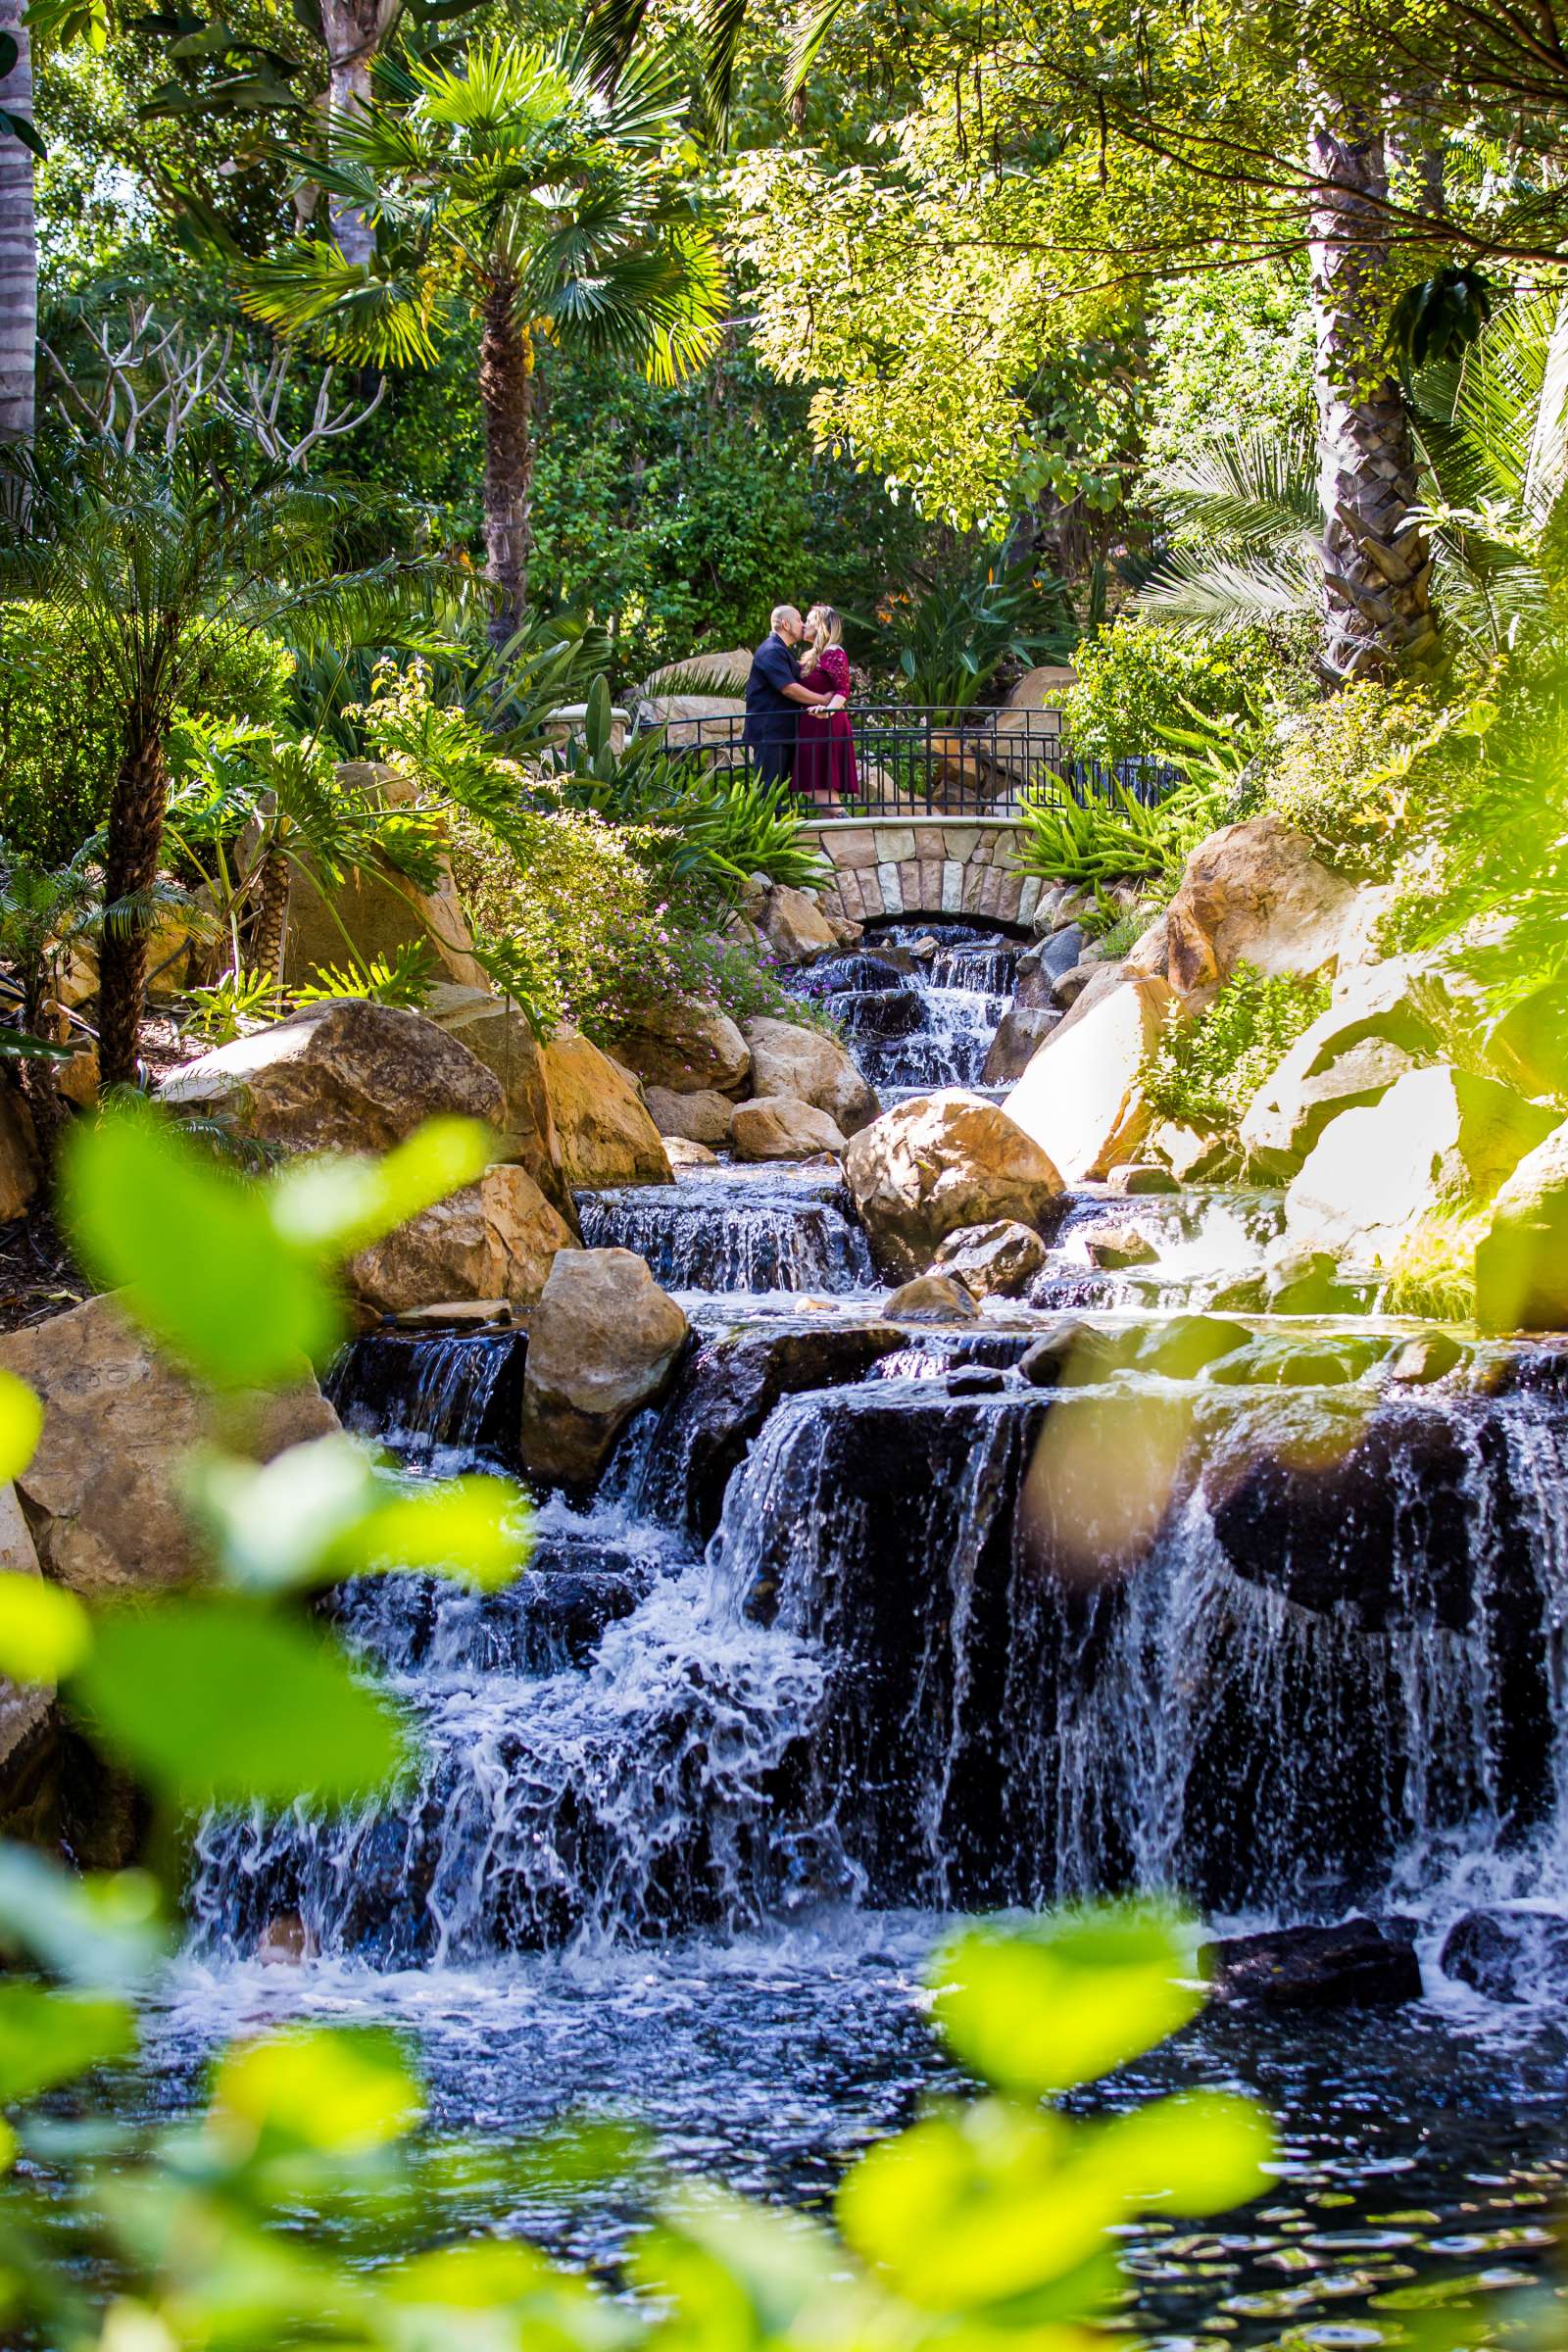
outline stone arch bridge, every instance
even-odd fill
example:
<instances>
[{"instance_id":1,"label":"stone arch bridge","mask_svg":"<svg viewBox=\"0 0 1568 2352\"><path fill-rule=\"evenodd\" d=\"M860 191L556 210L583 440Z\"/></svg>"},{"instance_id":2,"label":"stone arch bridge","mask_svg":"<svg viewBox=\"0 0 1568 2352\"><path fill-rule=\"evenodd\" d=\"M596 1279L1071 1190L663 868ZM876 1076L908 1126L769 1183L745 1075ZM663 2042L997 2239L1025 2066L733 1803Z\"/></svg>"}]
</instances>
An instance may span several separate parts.
<instances>
[{"instance_id":1,"label":"stone arch bridge","mask_svg":"<svg viewBox=\"0 0 1568 2352\"><path fill-rule=\"evenodd\" d=\"M821 819L807 829L834 872L820 893L823 910L865 923L890 918L948 917L1028 929L1046 882L1014 871L1014 858L1024 839L1024 828L1008 817L950 817L922 812L905 819Z\"/></svg>"}]
</instances>

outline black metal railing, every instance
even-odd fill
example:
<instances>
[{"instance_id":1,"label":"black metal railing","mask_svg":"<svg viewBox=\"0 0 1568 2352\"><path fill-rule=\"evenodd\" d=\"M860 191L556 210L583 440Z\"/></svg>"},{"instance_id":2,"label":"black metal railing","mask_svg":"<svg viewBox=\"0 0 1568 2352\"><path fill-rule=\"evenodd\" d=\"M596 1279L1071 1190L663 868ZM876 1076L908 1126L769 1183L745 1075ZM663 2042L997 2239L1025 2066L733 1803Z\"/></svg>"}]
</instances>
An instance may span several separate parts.
<instances>
[{"instance_id":1,"label":"black metal railing","mask_svg":"<svg viewBox=\"0 0 1568 2352\"><path fill-rule=\"evenodd\" d=\"M1068 795L1081 804L1122 785L1145 805L1153 806L1179 779L1176 769L1153 760L1128 760L1111 766L1076 758L1063 746L1054 711L993 710L966 712L958 719L942 710L897 704L857 702L849 707L857 773L853 795L828 790L828 770L819 753L801 764L796 786L814 791L824 814L878 817L916 815L1007 817L1027 803ZM666 747L711 767L755 767L740 712L671 718L666 724Z\"/></svg>"}]
</instances>

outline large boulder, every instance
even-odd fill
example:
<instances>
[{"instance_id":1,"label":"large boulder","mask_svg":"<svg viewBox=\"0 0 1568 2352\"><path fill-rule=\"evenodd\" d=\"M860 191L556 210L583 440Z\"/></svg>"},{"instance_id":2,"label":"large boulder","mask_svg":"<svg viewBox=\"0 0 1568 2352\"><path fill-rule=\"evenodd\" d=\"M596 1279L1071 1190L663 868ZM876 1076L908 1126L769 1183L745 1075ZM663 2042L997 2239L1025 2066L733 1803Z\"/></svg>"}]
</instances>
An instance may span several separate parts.
<instances>
[{"instance_id":1,"label":"large boulder","mask_svg":"<svg viewBox=\"0 0 1568 2352\"><path fill-rule=\"evenodd\" d=\"M1328 1014L1301 1035L1265 1081L1249 1105L1240 1125L1240 1142L1253 1170L1266 1178L1287 1179L1296 1173L1323 1131L1343 1111L1376 1102L1397 1080L1421 1064L1404 1047L1385 1038L1370 1035L1342 1050Z\"/></svg>"},{"instance_id":2,"label":"large boulder","mask_svg":"<svg viewBox=\"0 0 1568 2352\"><path fill-rule=\"evenodd\" d=\"M677 998L641 1009L616 1038L616 1055L645 1083L677 1093L708 1091L733 1093L741 1087L750 1069L751 1054L736 1022L718 1009Z\"/></svg>"},{"instance_id":3,"label":"large boulder","mask_svg":"<svg viewBox=\"0 0 1568 2352\"><path fill-rule=\"evenodd\" d=\"M1559 980L1544 985L1511 1005L1492 1025L1487 1041L1489 1056L1527 1095L1548 1094L1568 1099L1568 980Z\"/></svg>"},{"instance_id":4,"label":"large boulder","mask_svg":"<svg viewBox=\"0 0 1568 2352\"><path fill-rule=\"evenodd\" d=\"M575 1235L522 1166L509 1163L488 1168L479 1181L452 1195L413 1218L351 1261L347 1276L354 1293L364 1303L386 1313L401 1313L444 1301L506 1299L515 1314L524 1313L540 1296L558 1250L575 1246Z\"/></svg>"},{"instance_id":5,"label":"large boulder","mask_svg":"<svg viewBox=\"0 0 1568 2352\"><path fill-rule=\"evenodd\" d=\"M1054 1217L1054 1204L1064 1188L1061 1174L1042 1147L1004 1111L964 1090L949 1090L914 1099L892 1109L852 1139L845 1159L845 1178L879 1263L890 1273L906 1278L924 1270L947 1236L961 1227L1011 1219L1035 1227Z\"/></svg>"},{"instance_id":6,"label":"large boulder","mask_svg":"<svg viewBox=\"0 0 1568 2352\"><path fill-rule=\"evenodd\" d=\"M562 1029L541 1050L541 1068L558 1145L563 1178L567 1187L589 1189L671 1182L671 1171L661 1136L642 1100L636 1081L613 1060L574 1031Z\"/></svg>"},{"instance_id":7,"label":"large boulder","mask_svg":"<svg viewBox=\"0 0 1568 2352\"><path fill-rule=\"evenodd\" d=\"M1438 1963L1445 1975L1468 1984L1492 2001L1512 2004L1549 1995L1555 2007L1568 1989L1568 1919L1521 1906L1467 1911L1448 1929Z\"/></svg>"},{"instance_id":8,"label":"large boulder","mask_svg":"<svg viewBox=\"0 0 1568 2352\"><path fill-rule=\"evenodd\" d=\"M1268 2011L1290 2011L1396 2006L1422 1997L1420 1967L1409 1938L1362 1916L1336 1925L1289 1927L1224 1939L1200 1947L1199 1961L1218 2002Z\"/></svg>"},{"instance_id":9,"label":"large boulder","mask_svg":"<svg viewBox=\"0 0 1568 2352\"><path fill-rule=\"evenodd\" d=\"M683 1312L653 1279L645 1259L625 1250L589 1250L559 1254L530 1320L519 1438L523 1461L532 1477L574 1487L591 1481L603 1466L629 1416L662 1393L685 1343L689 1326Z\"/></svg>"},{"instance_id":10,"label":"large boulder","mask_svg":"<svg viewBox=\"0 0 1568 2352\"><path fill-rule=\"evenodd\" d=\"M443 976L466 986L483 988L486 976L474 956L474 943L445 852L436 853L436 887L428 895L392 870L363 864L330 884L306 862L296 864L291 873L281 976L290 985L308 981L317 968L349 963L349 944L363 962L391 957L406 944L425 944L432 950ZM337 776L386 806L410 804L416 796L416 784L393 767L369 762L348 762L339 766Z\"/></svg>"},{"instance_id":11,"label":"large boulder","mask_svg":"<svg viewBox=\"0 0 1568 2352\"><path fill-rule=\"evenodd\" d=\"M1484 1327L1494 1330L1568 1330L1568 1122L1558 1126L1520 1160L1496 1194L1490 1226L1476 1249L1476 1315Z\"/></svg>"},{"instance_id":12,"label":"large boulder","mask_svg":"<svg viewBox=\"0 0 1568 2352\"><path fill-rule=\"evenodd\" d=\"M645 1089L645 1104L667 1149L672 1138L710 1147L727 1143L736 1105L730 1098L713 1090L679 1093L653 1085Z\"/></svg>"},{"instance_id":13,"label":"large boulder","mask_svg":"<svg viewBox=\"0 0 1568 2352\"><path fill-rule=\"evenodd\" d=\"M1348 960L1348 945L1364 934L1364 911L1358 887L1320 862L1303 835L1266 814L1221 828L1197 847L1189 858L1178 892L1166 911L1166 980L1183 997L1217 987L1244 961L1266 973L1308 975Z\"/></svg>"},{"instance_id":14,"label":"large boulder","mask_svg":"<svg viewBox=\"0 0 1568 2352\"><path fill-rule=\"evenodd\" d=\"M9 1815L25 1780L25 1762L49 1720L53 1695L52 1686L20 1685L0 1676L0 1820ZM38 1578L41 1570L31 1533L13 1485L0 1487L0 1574Z\"/></svg>"},{"instance_id":15,"label":"large boulder","mask_svg":"<svg viewBox=\"0 0 1568 2352\"><path fill-rule=\"evenodd\" d=\"M1064 1016L1050 1007L1020 1006L1015 1003L1004 1011L987 1054L980 1081L986 1086L1012 1084L1022 1077L1034 1054Z\"/></svg>"},{"instance_id":16,"label":"large boulder","mask_svg":"<svg viewBox=\"0 0 1568 2352\"><path fill-rule=\"evenodd\" d=\"M0 1224L22 1215L38 1189L41 1171L35 1131L27 1103L13 1084L0 1085Z\"/></svg>"},{"instance_id":17,"label":"large boulder","mask_svg":"<svg viewBox=\"0 0 1568 2352\"><path fill-rule=\"evenodd\" d=\"M802 963L838 946L836 935L811 895L786 885L775 885L767 891L760 911L760 929L775 962L786 965Z\"/></svg>"},{"instance_id":18,"label":"large boulder","mask_svg":"<svg viewBox=\"0 0 1568 2352\"><path fill-rule=\"evenodd\" d=\"M935 1255L930 1272L956 1276L976 1298L991 1296L1014 1296L1022 1292L1046 1262L1047 1248L1037 1231L1017 1220L1002 1220L956 1229L948 1235Z\"/></svg>"},{"instance_id":19,"label":"large boulder","mask_svg":"<svg viewBox=\"0 0 1568 2352\"><path fill-rule=\"evenodd\" d=\"M423 1005L424 1014L472 1053L501 1083L504 1099L500 1129L505 1156L518 1162L559 1208L570 1211L569 1194L561 1177L560 1152L544 1079L540 1044L520 1007L486 991L452 982L436 985Z\"/></svg>"},{"instance_id":20,"label":"large boulder","mask_svg":"<svg viewBox=\"0 0 1568 2352\"><path fill-rule=\"evenodd\" d=\"M844 1134L828 1113L794 1097L779 1095L750 1101L737 1105L731 1125L731 1145L738 1158L755 1161L808 1158L823 1153L842 1155L847 1147Z\"/></svg>"},{"instance_id":21,"label":"large boulder","mask_svg":"<svg viewBox=\"0 0 1568 2352\"><path fill-rule=\"evenodd\" d=\"M879 1115L878 1099L842 1044L818 1031L783 1020L759 1016L747 1023L745 1035L752 1054L752 1088L757 1097L788 1096L808 1103L827 1113L846 1136L854 1133Z\"/></svg>"},{"instance_id":22,"label":"large boulder","mask_svg":"<svg viewBox=\"0 0 1568 2352\"><path fill-rule=\"evenodd\" d=\"M501 1082L469 1049L420 1013L359 1000L338 1000L306 1008L287 1019L220 1048L172 1072L160 1088L161 1099L172 1109L221 1115L231 1126L286 1153L383 1151L406 1139L426 1119L441 1114L479 1118L501 1133L507 1111Z\"/></svg>"},{"instance_id":23,"label":"large boulder","mask_svg":"<svg viewBox=\"0 0 1568 2352\"><path fill-rule=\"evenodd\" d=\"M46 1406L39 1447L16 1488L44 1574L90 1600L127 1591L164 1589L189 1580L199 1561L179 1495L190 1450L213 1437L212 1407L122 1316L112 1298L100 1297L26 1330L0 1338L0 1366L36 1390ZM258 1403L256 1451L264 1460L293 1444L337 1430L337 1415L307 1371L296 1390Z\"/></svg>"},{"instance_id":24,"label":"large boulder","mask_svg":"<svg viewBox=\"0 0 1568 2352\"><path fill-rule=\"evenodd\" d=\"M1157 1042L1172 993L1160 980L1144 977L1124 980L1111 988L1084 1016L1065 1019L1045 1039L1004 1102L1008 1115L1039 1145L1068 1183L1105 1175L1111 1166L1131 1158L1152 1123L1138 1087L1143 1060Z\"/></svg>"},{"instance_id":25,"label":"large boulder","mask_svg":"<svg viewBox=\"0 0 1568 2352\"><path fill-rule=\"evenodd\" d=\"M1556 1115L1495 1083L1439 1064L1407 1073L1371 1107L1348 1110L1333 1121L1309 1154L1287 1193L1287 1236L1291 1245L1325 1250L1368 1268L1387 1264L1416 1222L1434 1210L1491 1197L1556 1123Z\"/></svg>"},{"instance_id":26,"label":"large boulder","mask_svg":"<svg viewBox=\"0 0 1568 2352\"><path fill-rule=\"evenodd\" d=\"M953 1274L935 1272L917 1277L891 1292L883 1303L883 1313L892 1320L949 1322L954 1320L972 1321L978 1316L977 1301L965 1283Z\"/></svg>"}]
</instances>

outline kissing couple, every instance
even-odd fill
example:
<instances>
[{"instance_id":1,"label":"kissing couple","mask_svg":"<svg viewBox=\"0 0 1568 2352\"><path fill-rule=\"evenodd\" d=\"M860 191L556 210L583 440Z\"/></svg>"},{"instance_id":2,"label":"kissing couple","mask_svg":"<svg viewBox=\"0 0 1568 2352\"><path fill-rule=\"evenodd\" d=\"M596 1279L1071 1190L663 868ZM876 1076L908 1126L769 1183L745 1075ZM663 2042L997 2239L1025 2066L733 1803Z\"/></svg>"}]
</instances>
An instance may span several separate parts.
<instances>
[{"instance_id":1,"label":"kissing couple","mask_svg":"<svg viewBox=\"0 0 1568 2352\"><path fill-rule=\"evenodd\" d=\"M804 618L794 606L783 603L772 610L769 634L755 651L746 689L746 713L743 737L759 775L766 782L787 781L795 793L828 813L848 813L842 805L856 794L858 775L852 726L847 708L851 677L840 616L830 606L815 604Z\"/></svg>"}]
</instances>

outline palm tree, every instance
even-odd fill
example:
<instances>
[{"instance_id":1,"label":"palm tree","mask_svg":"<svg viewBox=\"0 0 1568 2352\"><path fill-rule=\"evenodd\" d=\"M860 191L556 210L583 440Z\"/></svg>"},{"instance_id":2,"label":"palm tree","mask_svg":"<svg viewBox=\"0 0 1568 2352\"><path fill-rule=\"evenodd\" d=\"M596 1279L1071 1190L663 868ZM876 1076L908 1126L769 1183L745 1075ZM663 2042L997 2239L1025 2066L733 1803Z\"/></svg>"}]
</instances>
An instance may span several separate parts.
<instances>
[{"instance_id":1,"label":"palm tree","mask_svg":"<svg viewBox=\"0 0 1568 2352\"><path fill-rule=\"evenodd\" d=\"M1434 602L1447 631L1486 656L1500 650L1548 616L1553 550L1568 529L1568 305L1547 294L1521 299L1498 313L1466 349L1430 362L1414 375L1407 402L1417 495L1410 512L1432 550ZM1306 434L1263 431L1202 444L1155 477L1174 542L1137 601L1177 627L1210 629L1305 617L1319 611L1321 543L1315 453Z\"/></svg>"},{"instance_id":2,"label":"palm tree","mask_svg":"<svg viewBox=\"0 0 1568 2352\"><path fill-rule=\"evenodd\" d=\"M1308 170L1311 185L1309 250L1316 347L1323 666L1335 680L1418 670L1431 665L1440 651L1430 593L1432 563L1426 537L1413 515L1418 500L1415 455L1401 386L1385 357L1388 330L1382 314L1389 262L1384 221L1389 192L1383 123L1352 109L1321 110L1309 138Z\"/></svg>"},{"instance_id":3,"label":"palm tree","mask_svg":"<svg viewBox=\"0 0 1568 2352\"><path fill-rule=\"evenodd\" d=\"M640 62L607 97L569 50L493 41L471 44L457 72L439 64L378 65L372 100L327 125L331 164L313 168L331 197L357 207L379 227L375 265L352 266L335 246L314 239L253 271L244 301L271 328L311 332L328 351L363 360L429 365L443 285L455 281L480 324L478 387L485 431L484 517L488 574L496 590L491 636L502 643L521 620L532 537L534 354L539 336L638 362L656 381L673 382L708 356L722 318L721 270L711 238L683 204L660 155L680 132L680 109L660 68Z\"/></svg>"},{"instance_id":4,"label":"palm tree","mask_svg":"<svg viewBox=\"0 0 1568 2352\"><path fill-rule=\"evenodd\" d=\"M21 0L0 0L0 443L29 438L33 429L36 360L37 254L32 160L40 150L32 120L32 83L28 34Z\"/></svg>"},{"instance_id":5,"label":"palm tree","mask_svg":"<svg viewBox=\"0 0 1568 2352\"><path fill-rule=\"evenodd\" d=\"M208 416L193 422L173 447L127 451L112 437L52 433L46 445L10 451L0 480L0 594L41 599L64 616L74 648L116 716L123 749L110 796L103 893L110 911L100 958L100 1067L105 1085L134 1081L151 901L163 843L168 785L167 745L175 707L200 707L219 645L287 627L295 634L356 618L409 566L391 560L351 572L336 568L341 533L357 513L352 497L259 457L254 441L227 418Z\"/></svg>"}]
</instances>

